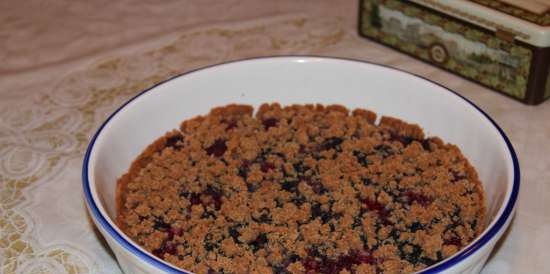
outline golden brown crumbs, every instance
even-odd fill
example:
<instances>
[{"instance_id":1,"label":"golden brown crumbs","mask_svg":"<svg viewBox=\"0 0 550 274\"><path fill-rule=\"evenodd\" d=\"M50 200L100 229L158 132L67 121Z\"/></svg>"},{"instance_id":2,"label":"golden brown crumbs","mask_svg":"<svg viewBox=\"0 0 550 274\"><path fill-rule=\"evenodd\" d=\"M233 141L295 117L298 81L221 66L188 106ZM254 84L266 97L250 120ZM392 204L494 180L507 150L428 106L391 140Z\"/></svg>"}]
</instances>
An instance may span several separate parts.
<instances>
[{"instance_id":1,"label":"golden brown crumbs","mask_svg":"<svg viewBox=\"0 0 550 274\"><path fill-rule=\"evenodd\" d=\"M343 274L408 273L417 271L451 256L472 241L483 229L485 211L483 190L475 171L456 146L445 143L437 137L426 138L420 127L389 117L383 117L377 126L375 113L362 109L350 110L338 105L295 105L282 107L278 104L263 104L254 116L252 106L232 105L213 109L209 114L184 121L178 130L171 131L153 143L134 161L128 173L120 178L117 185L117 223L128 236L154 255L184 269L199 273L280 273L297 274L326 273Z\"/></svg>"}]
</instances>

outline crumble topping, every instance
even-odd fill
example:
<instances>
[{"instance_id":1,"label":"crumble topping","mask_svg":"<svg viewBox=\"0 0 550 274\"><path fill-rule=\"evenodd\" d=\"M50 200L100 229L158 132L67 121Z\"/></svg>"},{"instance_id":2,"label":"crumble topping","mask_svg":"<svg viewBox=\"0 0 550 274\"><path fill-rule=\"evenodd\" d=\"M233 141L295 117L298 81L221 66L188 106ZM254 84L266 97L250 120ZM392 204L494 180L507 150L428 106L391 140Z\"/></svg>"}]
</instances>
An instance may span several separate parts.
<instances>
[{"instance_id":1,"label":"crumble topping","mask_svg":"<svg viewBox=\"0 0 550 274\"><path fill-rule=\"evenodd\" d=\"M149 146L133 163L129 171L117 181L117 223L129 237L156 256L181 268L198 273L267 273L309 274L313 273L358 274L415 272L453 255L483 231L485 213L483 189L475 171L456 146L445 143L437 137L425 137L421 127L390 117L382 117L377 126L375 113L361 109L351 111L340 105L294 105L283 107L276 103L262 105L254 116L251 105L230 105L214 109L207 115L183 121L179 129L169 132Z\"/></svg>"}]
</instances>

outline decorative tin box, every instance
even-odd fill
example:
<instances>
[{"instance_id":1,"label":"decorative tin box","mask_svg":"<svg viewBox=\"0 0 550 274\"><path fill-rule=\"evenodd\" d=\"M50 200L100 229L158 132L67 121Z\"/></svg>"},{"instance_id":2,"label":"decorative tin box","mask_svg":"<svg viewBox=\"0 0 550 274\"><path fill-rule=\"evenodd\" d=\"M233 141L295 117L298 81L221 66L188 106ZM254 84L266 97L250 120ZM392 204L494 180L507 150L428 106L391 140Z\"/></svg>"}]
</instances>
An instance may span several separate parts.
<instances>
[{"instance_id":1,"label":"decorative tin box","mask_svg":"<svg viewBox=\"0 0 550 274\"><path fill-rule=\"evenodd\" d=\"M360 0L359 25L359 34L384 44L500 92L528 104L538 104L550 97L550 0Z\"/></svg>"}]
</instances>

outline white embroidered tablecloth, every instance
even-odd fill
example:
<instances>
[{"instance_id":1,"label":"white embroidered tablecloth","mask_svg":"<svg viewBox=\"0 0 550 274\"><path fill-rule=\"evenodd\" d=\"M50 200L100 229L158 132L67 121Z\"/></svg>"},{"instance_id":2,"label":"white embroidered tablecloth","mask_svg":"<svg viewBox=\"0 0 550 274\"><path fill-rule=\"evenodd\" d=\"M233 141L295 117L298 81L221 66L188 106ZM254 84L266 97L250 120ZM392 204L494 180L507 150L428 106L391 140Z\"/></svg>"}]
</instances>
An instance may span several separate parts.
<instances>
[{"instance_id":1,"label":"white embroidered tablecloth","mask_svg":"<svg viewBox=\"0 0 550 274\"><path fill-rule=\"evenodd\" d=\"M0 4L0 273L50 274L121 273L112 254L88 217L83 200L80 177L83 154L89 138L107 115L123 102L150 85L192 69L225 61L258 56L296 54L321 55L354 58L386 64L425 76L457 91L483 108L501 125L511 139L519 155L522 171L522 185L517 214L510 230L489 261L483 273L550 273L547 259L550 255L550 173L550 101L536 107L526 106L472 83L357 36L356 29L357 2L352 0L216 1L138 1L122 0L72 1L66 0L38 1L2 0Z\"/></svg>"}]
</instances>

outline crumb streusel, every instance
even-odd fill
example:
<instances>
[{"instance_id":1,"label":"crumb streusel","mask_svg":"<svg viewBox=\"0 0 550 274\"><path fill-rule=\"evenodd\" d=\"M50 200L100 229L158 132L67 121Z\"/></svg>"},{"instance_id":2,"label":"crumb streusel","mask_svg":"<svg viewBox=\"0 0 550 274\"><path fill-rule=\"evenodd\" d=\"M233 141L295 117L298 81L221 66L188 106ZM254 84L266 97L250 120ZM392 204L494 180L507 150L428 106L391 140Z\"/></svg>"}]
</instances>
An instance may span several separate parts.
<instances>
[{"instance_id":1,"label":"crumb streusel","mask_svg":"<svg viewBox=\"0 0 550 274\"><path fill-rule=\"evenodd\" d=\"M389 117L382 117L377 126L375 113L360 109L351 111L341 106L263 104L253 117L253 107L242 105L231 105L214 109L207 115L184 121L179 129L168 133L149 146L132 165L129 172L119 179L117 193L118 216L117 223L128 236L156 256L184 269L199 273L286 273L299 274L320 273L359 274L382 273L408 273L417 271L451 256L474 239L483 229L485 211L483 190L475 171L456 146L445 143L437 137L426 138L420 127Z\"/></svg>"}]
</instances>

